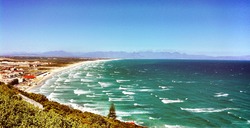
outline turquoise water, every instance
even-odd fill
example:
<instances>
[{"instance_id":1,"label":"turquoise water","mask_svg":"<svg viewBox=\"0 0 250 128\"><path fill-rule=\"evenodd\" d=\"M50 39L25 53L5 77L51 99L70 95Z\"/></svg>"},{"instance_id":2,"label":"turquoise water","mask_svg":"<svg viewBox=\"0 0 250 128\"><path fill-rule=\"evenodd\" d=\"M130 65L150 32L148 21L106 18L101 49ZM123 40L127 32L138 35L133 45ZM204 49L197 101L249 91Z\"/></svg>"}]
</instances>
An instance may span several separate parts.
<instances>
[{"instance_id":1,"label":"turquoise water","mask_svg":"<svg viewBox=\"0 0 250 128\"><path fill-rule=\"evenodd\" d=\"M34 92L44 94L50 99L66 104L78 109L88 111L106 116L108 112L111 102L115 103L117 118L124 121L133 121L141 125L151 127L238 127L250 127L250 61L219 61L185 60L114 60L112 61L99 61L87 62L81 66L62 72L54 76L45 83L42 87L31 90Z\"/></svg>"}]
</instances>

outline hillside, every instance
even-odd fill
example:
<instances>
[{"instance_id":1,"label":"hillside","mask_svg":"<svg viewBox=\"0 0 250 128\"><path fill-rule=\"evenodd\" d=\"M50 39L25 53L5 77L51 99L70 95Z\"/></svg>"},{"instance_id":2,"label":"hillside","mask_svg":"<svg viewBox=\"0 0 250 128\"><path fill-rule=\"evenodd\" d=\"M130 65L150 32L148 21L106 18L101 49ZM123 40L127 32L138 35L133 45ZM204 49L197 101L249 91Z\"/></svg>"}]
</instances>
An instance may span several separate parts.
<instances>
[{"instance_id":1,"label":"hillside","mask_svg":"<svg viewBox=\"0 0 250 128\"><path fill-rule=\"evenodd\" d=\"M16 89L6 85L0 85L0 127L10 128L13 127L71 127L85 128L90 127L107 127L114 128L118 127L123 128L137 128L142 127L132 124L130 124L116 120L111 119L102 116L87 112L83 112L58 103L57 102L49 101L45 96L38 94L27 93ZM18 95L20 93L42 104L44 109L42 110L36 107L31 104L26 102Z\"/></svg>"}]
</instances>

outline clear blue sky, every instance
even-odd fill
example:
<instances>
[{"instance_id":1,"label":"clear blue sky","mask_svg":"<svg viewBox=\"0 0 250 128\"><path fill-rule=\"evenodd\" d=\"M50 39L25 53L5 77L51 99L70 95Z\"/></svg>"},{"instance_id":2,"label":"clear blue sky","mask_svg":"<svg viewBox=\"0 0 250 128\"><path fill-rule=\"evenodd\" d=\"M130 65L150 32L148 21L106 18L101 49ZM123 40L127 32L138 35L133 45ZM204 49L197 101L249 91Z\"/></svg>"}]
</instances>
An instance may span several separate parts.
<instances>
[{"instance_id":1,"label":"clear blue sky","mask_svg":"<svg viewBox=\"0 0 250 128\"><path fill-rule=\"evenodd\" d=\"M250 0L0 0L0 53L13 52L41 52L57 50L62 50L72 52L107 51L144 51L148 50L157 51L176 51L184 53L195 54L220 55L250 55Z\"/></svg>"}]
</instances>

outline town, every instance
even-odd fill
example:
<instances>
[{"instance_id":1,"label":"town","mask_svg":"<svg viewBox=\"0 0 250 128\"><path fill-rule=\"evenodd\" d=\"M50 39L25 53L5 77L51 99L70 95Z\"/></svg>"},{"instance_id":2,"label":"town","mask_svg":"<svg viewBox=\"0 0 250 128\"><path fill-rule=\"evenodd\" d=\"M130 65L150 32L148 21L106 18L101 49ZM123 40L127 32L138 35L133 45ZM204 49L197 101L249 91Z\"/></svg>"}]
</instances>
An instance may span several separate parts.
<instances>
[{"instance_id":1,"label":"town","mask_svg":"<svg viewBox=\"0 0 250 128\"><path fill-rule=\"evenodd\" d=\"M44 57L0 57L0 82L7 84L13 85L18 88L22 90L24 90L28 88L33 85L37 84L37 82L50 73L49 71L56 68L65 66L66 65L82 61L87 59L75 58L64 58Z\"/></svg>"},{"instance_id":2,"label":"town","mask_svg":"<svg viewBox=\"0 0 250 128\"><path fill-rule=\"evenodd\" d=\"M16 85L22 89L22 90L28 87L29 86L31 86L34 79L38 78L43 75L46 75L47 71L38 70L39 67L46 66L50 64L48 62L32 61L19 61L15 59L5 58L0 58L1 62L0 63L0 70L1 68L0 75L0 82L2 82L6 84L9 84Z\"/></svg>"}]
</instances>

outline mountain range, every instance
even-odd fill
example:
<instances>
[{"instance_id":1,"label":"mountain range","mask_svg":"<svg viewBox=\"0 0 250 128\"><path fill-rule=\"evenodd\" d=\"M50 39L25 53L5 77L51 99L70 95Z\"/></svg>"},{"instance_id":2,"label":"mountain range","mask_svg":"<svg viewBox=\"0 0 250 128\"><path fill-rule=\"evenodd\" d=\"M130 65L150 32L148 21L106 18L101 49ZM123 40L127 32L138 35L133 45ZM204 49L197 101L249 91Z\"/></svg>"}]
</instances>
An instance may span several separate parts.
<instances>
[{"instance_id":1,"label":"mountain range","mask_svg":"<svg viewBox=\"0 0 250 128\"><path fill-rule=\"evenodd\" d=\"M112 58L131 59L195 59L214 60L250 60L250 55L246 56L219 56L213 57L215 56L199 55L194 55L176 52L155 52L151 51L135 52L112 51L107 51L109 52L104 51L92 52L75 52L57 51L48 51L50 52L36 53L15 53L1 54L1 56L32 56L51 57L76 57L95 58Z\"/></svg>"}]
</instances>

